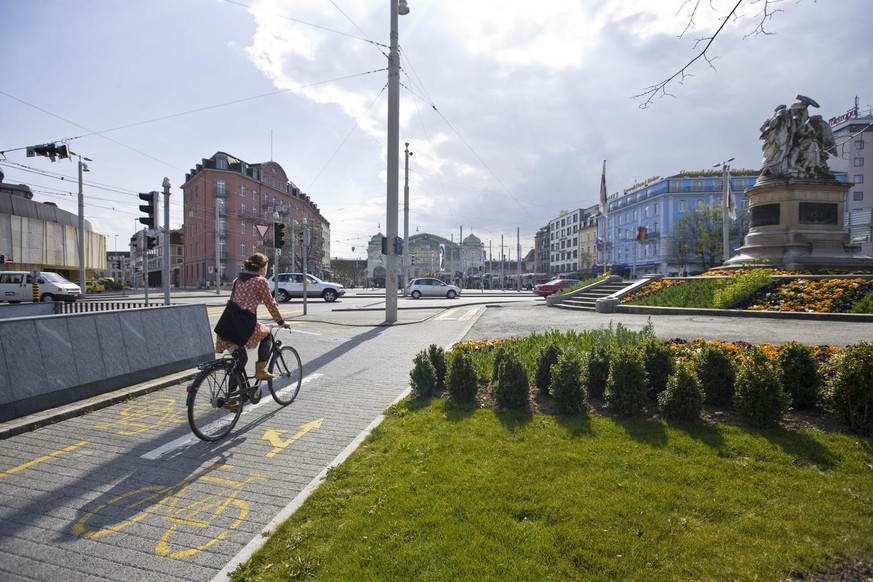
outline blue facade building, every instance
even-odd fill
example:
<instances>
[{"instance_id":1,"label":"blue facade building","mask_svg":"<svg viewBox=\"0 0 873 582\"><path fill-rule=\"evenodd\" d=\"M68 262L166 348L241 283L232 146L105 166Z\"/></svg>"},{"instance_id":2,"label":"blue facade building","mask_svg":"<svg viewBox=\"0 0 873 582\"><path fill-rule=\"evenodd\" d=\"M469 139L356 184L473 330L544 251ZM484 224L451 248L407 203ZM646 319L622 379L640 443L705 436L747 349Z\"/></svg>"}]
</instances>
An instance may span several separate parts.
<instances>
[{"instance_id":1,"label":"blue facade building","mask_svg":"<svg viewBox=\"0 0 873 582\"><path fill-rule=\"evenodd\" d=\"M721 208L723 197L723 179L721 169L697 172L685 172L665 178L655 177L626 189L623 193L608 198L608 216L599 215L598 226L600 241L598 263L615 273L629 278L652 274L671 276L701 272L714 265L704 265L703 261L692 252L683 253L677 244L675 224L698 208ZM757 170L734 170L729 178L738 218L731 224L730 249L739 248L747 231L747 205L742 195L744 191L754 185L758 174Z\"/></svg>"}]
</instances>

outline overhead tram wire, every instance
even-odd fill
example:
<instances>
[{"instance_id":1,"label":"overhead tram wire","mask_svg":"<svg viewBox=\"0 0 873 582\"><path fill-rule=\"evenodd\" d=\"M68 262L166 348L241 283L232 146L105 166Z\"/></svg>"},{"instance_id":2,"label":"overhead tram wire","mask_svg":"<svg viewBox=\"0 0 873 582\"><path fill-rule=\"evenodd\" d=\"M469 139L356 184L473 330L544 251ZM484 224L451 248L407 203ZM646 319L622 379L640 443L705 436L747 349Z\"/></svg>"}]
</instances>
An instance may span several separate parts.
<instances>
[{"instance_id":1,"label":"overhead tram wire","mask_svg":"<svg viewBox=\"0 0 873 582\"><path fill-rule=\"evenodd\" d=\"M506 193L525 213L530 218L533 223L537 220L531 215L530 211L526 208L480 156L454 126L442 113L428 96L426 101L436 113L448 126L495 180L497 181ZM422 93L427 94L427 90L421 82L417 83L421 88ZM415 81L406 73L405 68L400 68L411 82ZM404 86L413 96L418 97L410 88L404 85ZM401 53L405 60L409 63L409 59L405 58L405 54ZM410 62L410 68L414 70Z\"/></svg>"},{"instance_id":2,"label":"overhead tram wire","mask_svg":"<svg viewBox=\"0 0 873 582\"><path fill-rule=\"evenodd\" d=\"M286 15L258 8L237 0L225 0L226 3L244 7L256 12L260 12L274 16L307 26L342 36L365 42L381 47L388 48L388 46L371 40L367 38L361 38L356 36L302 20ZM359 30L361 29L355 25Z\"/></svg>"},{"instance_id":3,"label":"overhead tram wire","mask_svg":"<svg viewBox=\"0 0 873 582\"><path fill-rule=\"evenodd\" d=\"M325 163L313 179L309 184L306 189L311 190L313 186L333 159L342 148L357 128L359 127L359 124L356 120L353 126L342 140L336 149L329 157ZM369 111L382 95L387 87L387 81L382 88L364 112L364 114L368 113Z\"/></svg>"}]
</instances>

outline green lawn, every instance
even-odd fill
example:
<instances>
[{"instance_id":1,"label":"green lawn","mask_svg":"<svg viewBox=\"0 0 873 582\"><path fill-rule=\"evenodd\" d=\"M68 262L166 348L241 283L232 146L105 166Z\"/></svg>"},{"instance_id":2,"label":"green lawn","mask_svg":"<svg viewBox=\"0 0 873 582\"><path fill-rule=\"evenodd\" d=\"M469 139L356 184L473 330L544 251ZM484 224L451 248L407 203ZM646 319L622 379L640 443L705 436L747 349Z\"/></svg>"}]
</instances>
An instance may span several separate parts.
<instances>
[{"instance_id":1,"label":"green lawn","mask_svg":"<svg viewBox=\"0 0 873 582\"><path fill-rule=\"evenodd\" d=\"M735 426L698 423L675 426L659 420L617 420L597 415L558 416L457 407L441 399L402 402L346 462L333 471L306 503L271 536L264 548L234 574L232 580L717 580L784 579L792 571L819 571L843 558L873 558L873 444L870 439L837 433L751 430Z\"/></svg>"}]
</instances>

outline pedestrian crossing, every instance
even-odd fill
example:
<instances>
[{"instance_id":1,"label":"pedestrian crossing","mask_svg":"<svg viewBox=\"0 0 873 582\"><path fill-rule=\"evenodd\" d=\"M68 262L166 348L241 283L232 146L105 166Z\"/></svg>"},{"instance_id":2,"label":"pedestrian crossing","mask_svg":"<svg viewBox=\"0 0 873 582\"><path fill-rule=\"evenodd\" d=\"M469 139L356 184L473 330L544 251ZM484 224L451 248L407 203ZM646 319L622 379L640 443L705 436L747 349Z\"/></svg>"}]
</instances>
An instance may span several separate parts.
<instances>
[{"instance_id":1,"label":"pedestrian crossing","mask_svg":"<svg viewBox=\"0 0 873 582\"><path fill-rule=\"evenodd\" d=\"M434 320L443 321L469 321L478 315L482 308L480 307L459 307L446 310L434 318Z\"/></svg>"}]
</instances>

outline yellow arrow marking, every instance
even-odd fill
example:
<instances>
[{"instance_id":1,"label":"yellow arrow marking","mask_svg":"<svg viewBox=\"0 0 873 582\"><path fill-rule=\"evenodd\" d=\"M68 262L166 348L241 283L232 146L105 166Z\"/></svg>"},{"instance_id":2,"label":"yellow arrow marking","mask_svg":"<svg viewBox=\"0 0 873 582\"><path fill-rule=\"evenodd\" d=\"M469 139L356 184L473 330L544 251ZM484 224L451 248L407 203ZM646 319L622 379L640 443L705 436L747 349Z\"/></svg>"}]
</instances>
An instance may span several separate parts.
<instances>
[{"instance_id":1,"label":"yellow arrow marking","mask_svg":"<svg viewBox=\"0 0 873 582\"><path fill-rule=\"evenodd\" d=\"M90 441L81 441L77 443L33 460L3 472L0 472L0 479L48 460L64 453L70 452L82 446L86 445Z\"/></svg>"},{"instance_id":2,"label":"yellow arrow marking","mask_svg":"<svg viewBox=\"0 0 873 582\"><path fill-rule=\"evenodd\" d=\"M274 447L265 457L271 458L292 444L310 431L320 428L323 419L318 419L301 426L298 432L286 441L282 440L282 435L289 431L283 430L277 430L271 429L266 431L261 439L267 441Z\"/></svg>"}]
</instances>

